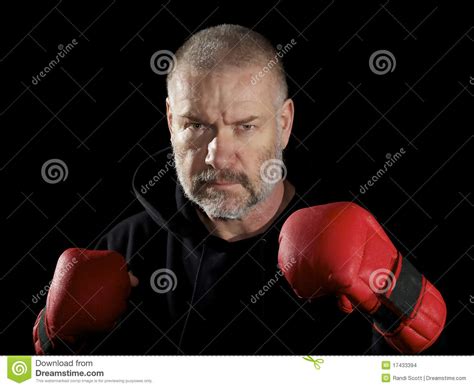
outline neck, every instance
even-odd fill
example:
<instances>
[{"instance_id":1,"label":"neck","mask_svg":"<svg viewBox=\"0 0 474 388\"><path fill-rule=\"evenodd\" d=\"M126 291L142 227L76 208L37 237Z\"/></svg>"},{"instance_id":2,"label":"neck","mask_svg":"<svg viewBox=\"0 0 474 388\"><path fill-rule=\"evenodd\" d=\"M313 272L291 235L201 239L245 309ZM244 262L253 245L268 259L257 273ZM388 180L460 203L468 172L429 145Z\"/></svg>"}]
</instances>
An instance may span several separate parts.
<instances>
[{"instance_id":1,"label":"neck","mask_svg":"<svg viewBox=\"0 0 474 388\"><path fill-rule=\"evenodd\" d=\"M197 214L209 232L227 241L236 241L251 237L264 232L286 207L293 197L295 193L295 188L291 183L286 180L277 184L268 198L257 205L253 208L246 217L240 220L231 220L213 219L201 210L197 210Z\"/></svg>"}]
</instances>

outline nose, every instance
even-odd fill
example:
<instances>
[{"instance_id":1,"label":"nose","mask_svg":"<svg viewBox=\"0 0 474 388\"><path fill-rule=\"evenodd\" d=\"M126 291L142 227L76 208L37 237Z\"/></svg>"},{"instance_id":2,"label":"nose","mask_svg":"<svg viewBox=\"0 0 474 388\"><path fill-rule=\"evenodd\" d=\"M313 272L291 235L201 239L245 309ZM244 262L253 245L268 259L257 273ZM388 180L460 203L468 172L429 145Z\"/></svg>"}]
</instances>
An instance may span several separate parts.
<instances>
[{"instance_id":1,"label":"nose","mask_svg":"<svg viewBox=\"0 0 474 388\"><path fill-rule=\"evenodd\" d=\"M206 164L211 166L217 170L233 168L232 167L235 161L235 142L232 136L232 130L226 129L218 129L216 132L216 136L212 139L208 145L207 155L205 160Z\"/></svg>"}]
</instances>

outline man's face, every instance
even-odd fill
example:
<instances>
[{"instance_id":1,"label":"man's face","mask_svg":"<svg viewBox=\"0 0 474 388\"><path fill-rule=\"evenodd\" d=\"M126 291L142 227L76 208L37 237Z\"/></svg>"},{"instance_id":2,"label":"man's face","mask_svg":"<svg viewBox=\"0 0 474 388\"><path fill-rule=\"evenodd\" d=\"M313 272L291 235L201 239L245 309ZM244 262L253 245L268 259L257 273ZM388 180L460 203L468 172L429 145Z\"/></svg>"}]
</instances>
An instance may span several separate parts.
<instances>
[{"instance_id":1,"label":"man's face","mask_svg":"<svg viewBox=\"0 0 474 388\"><path fill-rule=\"evenodd\" d=\"M196 73L189 69L180 71L174 77L167 103L168 117L178 179L187 197L199 206L209 217L225 219L241 219L256 205L267 198L277 183L261 176L260 170L263 163L269 159L282 160L282 149L286 146L287 136L282 136L282 125L275 102L276 98L275 80L268 75L255 85L250 83L252 76L260 69L250 68L228 68L222 72Z\"/></svg>"}]
</instances>

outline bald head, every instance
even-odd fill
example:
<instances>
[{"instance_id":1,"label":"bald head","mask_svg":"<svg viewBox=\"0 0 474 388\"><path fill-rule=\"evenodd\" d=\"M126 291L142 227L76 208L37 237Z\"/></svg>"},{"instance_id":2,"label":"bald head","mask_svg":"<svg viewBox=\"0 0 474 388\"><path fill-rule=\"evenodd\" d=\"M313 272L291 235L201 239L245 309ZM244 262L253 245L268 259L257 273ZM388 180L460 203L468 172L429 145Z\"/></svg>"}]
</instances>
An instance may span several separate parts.
<instances>
[{"instance_id":1,"label":"bald head","mask_svg":"<svg viewBox=\"0 0 474 388\"><path fill-rule=\"evenodd\" d=\"M202 30L190 37L176 52L176 63L173 69L167 76L168 95L170 96L173 83L179 74L186 70L195 73L202 73L203 76L214 72L222 72L229 68L242 68L251 67L258 69L272 67L267 77L271 77L275 85L275 103L278 107L286 100L288 91L284 69L277 52L270 42L260 34L243 26L224 24Z\"/></svg>"}]
</instances>

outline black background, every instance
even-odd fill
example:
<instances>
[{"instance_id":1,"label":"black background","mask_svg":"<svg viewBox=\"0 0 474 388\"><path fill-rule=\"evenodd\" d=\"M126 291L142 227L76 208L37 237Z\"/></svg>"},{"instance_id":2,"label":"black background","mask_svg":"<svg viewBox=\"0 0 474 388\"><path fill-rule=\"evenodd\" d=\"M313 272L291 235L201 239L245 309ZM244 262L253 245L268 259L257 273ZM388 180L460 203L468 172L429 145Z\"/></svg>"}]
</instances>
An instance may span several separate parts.
<instances>
[{"instance_id":1,"label":"black background","mask_svg":"<svg viewBox=\"0 0 474 388\"><path fill-rule=\"evenodd\" d=\"M395 244L441 291L448 303L447 330L450 354L471 354L474 307L472 231L472 121L474 84L472 14L458 4L425 1L413 8L414 2L362 2L321 1L307 2L285 1L247 4L158 2L145 6L138 2L19 2L14 10L2 6L0 23L1 48L0 55L1 99L0 103L2 208L0 214L2 226L0 354L32 354L31 332L35 317L45 301L34 302L33 297L50 281L59 254L70 246L93 247L98 238L116 222L142 209L131 192L131 175L142 160L170 143L164 114L165 78L150 70L150 57L158 50L176 50L190 34L204 27L224 23L241 24L264 34L276 45L296 41L294 48L284 56L290 91L296 105L296 119L286 159L291 179L302 187L318 182L321 203L340 200L355 200L370 210L382 224ZM388 50L396 57L395 71L376 76L369 68L369 55L380 49ZM56 184L46 184L41 175L42 164L55 157L66 162L68 178ZM403 147L407 153L364 195L358 189L384 165L388 153L393 155ZM36 86L31 81L56 55L59 44L65 45L76 38L78 45Z\"/></svg>"}]
</instances>

